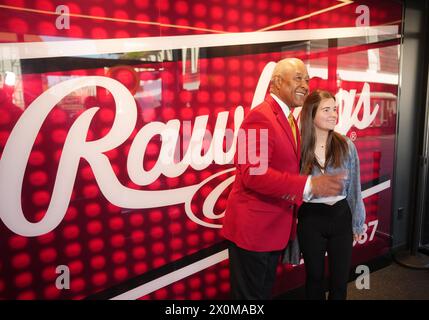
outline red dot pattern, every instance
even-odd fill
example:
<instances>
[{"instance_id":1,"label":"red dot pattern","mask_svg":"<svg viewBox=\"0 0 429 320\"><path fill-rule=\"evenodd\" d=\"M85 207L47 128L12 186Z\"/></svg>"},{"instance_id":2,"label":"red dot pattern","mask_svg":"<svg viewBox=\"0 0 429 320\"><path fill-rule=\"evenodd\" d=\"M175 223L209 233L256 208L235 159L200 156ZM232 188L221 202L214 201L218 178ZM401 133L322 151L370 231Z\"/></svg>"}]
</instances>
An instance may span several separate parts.
<instances>
[{"instance_id":1,"label":"red dot pattern","mask_svg":"<svg viewBox=\"0 0 429 320\"><path fill-rule=\"evenodd\" d=\"M4 23L0 25L0 31L7 32L11 30L21 35L30 34L76 38L90 38L97 39L139 37L167 35L177 35L226 32L248 32L262 29L269 30L287 30L313 28L338 27L355 27L358 15L354 12L358 5L367 3L356 2L333 10L328 9L338 5L338 1L330 0L323 1L303 0L297 0L291 3L280 0L262 1L257 0L241 1L228 0L223 2L213 1L185 1L163 0L155 2L123 1L112 1L107 8L97 3L80 1L66 4L73 15L93 16L89 18L75 16L71 18L70 29L56 29L54 16L21 11L2 10L1 17L6 19ZM389 1L381 1L376 4L370 4L370 25L381 25L401 19L401 9L400 4L393 4ZM51 0L39 0L30 2L23 1L16 3L13 0L11 6L55 12L56 4ZM298 18L323 10L323 13L304 19ZM17 41L22 41L18 36Z\"/></svg>"}]
</instances>

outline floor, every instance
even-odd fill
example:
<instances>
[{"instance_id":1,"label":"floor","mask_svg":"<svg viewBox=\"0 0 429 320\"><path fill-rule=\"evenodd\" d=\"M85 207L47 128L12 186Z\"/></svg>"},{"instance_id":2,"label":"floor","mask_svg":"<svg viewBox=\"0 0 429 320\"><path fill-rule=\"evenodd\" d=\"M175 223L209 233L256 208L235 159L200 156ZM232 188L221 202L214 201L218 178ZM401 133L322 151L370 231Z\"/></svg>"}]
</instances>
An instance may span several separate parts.
<instances>
[{"instance_id":1,"label":"floor","mask_svg":"<svg viewBox=\"0 0 429 320\"><path fill-rule=\"evenodd\" d=\"M371 273L369 279L370 288L357 290L355 281L349 282L348 289L348 299L351 300L429 300L429 270L415 270L404 267L392 261L392 264L386 267ZM363 279L357 283L360 284L364 284Z\"/></svg>"},{"instance_id":2,"label":"floor","mask_svg":"<svg viewBox=\"0 0 429 320\"><path fill-rule=\"evenodd\" d=\"M347 300L429 300L429 269L423 270L414 269L402 266L389 256L389 258L381 258L376 263L370 264L370 271L367 283L363 280L358 278L349 282ZM300 287L275 298L281 300L305 300L305 294L304 287ZM370 284L368 289L362 288L364 284ZM429 256L425 255L425 259L429 259ZM409 262L407 261L398 260L404 262ZM361 287L361 289L356 288Z\"/></svg>"}]
</instances>

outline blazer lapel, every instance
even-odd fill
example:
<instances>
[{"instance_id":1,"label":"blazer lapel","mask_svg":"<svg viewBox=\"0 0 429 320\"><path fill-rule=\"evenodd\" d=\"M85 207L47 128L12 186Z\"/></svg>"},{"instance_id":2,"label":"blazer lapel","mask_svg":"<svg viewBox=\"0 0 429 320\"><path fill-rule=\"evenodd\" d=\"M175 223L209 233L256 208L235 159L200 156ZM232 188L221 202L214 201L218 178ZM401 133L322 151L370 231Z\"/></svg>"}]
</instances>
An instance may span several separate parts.
<instances>
[{"instance_id":1,"label":"blazer lapel","mask_svg":"<svg viewBox=\"0 0 429 320\"><path fill-rule=\"evenodd\" d=\"M296 155L298 159L299 157L297 148L300 142L299 135L298 127L296 123L295 119L294 119L296 130L297 128L297 143L295 143L295 140L290 126L288 120L285 115L283 111L276 101L270 96L272 95L267 95L266 101L270 104L272 108L274 113L276 114L277 120L285 132L290 142L294 149Z\"/></svg>"}]
</instances>

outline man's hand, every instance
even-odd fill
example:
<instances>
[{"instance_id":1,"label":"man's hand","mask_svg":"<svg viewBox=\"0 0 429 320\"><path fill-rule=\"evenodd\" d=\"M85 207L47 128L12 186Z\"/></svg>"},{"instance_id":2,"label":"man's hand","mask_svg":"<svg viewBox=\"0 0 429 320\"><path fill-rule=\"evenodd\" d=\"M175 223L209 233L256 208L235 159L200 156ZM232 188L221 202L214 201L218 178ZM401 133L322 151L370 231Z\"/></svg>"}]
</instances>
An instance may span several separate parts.
<instances>
[{"instance_id":1,"label":"man's hand","mask_svg":"<svg viewBox=\"0 0 429 320\"><path fill-rule=\"evenodd\" d=\"M311 192L314 196L319 197L323 197L336 196L340 194L342 190L343 186L343 182L346 176L345 172L340 174L330 175L311 176Z\"/></svg>"}]
</instances>

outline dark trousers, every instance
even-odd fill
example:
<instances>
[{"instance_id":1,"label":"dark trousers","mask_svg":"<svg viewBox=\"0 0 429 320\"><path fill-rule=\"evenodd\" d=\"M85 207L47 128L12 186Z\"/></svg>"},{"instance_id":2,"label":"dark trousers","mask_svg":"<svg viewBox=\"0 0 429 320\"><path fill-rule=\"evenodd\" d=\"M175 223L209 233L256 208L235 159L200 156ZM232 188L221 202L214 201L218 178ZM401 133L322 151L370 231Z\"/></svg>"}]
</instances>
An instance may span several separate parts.
<instances>
[{"instance_id":1,"label":"dark trousers","mask_svg":"<svg viewBox=\"0 0 429 320\"><path fill-rule=\"evenodd\" d=\"M231 290L231 296L233 299L248 300L263 300L270 299L276 274L276 268L280 258L281 251L265 252L258 252L245 250L230 242L228 247L229 257L230 278Z\"/></svg>"},{"instance_id":2,"label":"dark trousers","mask_svg":"<svg viewBox=\"0 0 429 320\"><path fill-rule=\"evenodd\" d=\"M306 293L307 299L316 300L325 300L324 280L325 266L325 253L328 252L329 274L329 300L341 300L346 299L347 293L347 285L351 260L353 239L352 230L352 220L351 211L345 198L331 206L330 205L314 203L303 203L299 210L298 217L298 240L302 251L305 264L306 276Z\"/></svg>"}]
</instances>

